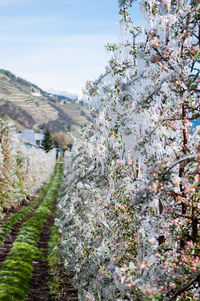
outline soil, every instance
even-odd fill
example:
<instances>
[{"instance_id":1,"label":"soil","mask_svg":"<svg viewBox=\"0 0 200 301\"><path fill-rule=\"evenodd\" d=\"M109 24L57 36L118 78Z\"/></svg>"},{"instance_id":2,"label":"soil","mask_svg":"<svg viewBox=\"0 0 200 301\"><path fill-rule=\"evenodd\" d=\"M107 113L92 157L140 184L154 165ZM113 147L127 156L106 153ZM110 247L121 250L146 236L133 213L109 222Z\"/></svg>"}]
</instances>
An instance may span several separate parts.
<instances>
[{"instance_id":1,"label":"soil","mask_svg":"<svg viewBox=\"0 0 200 301\"><path fill-rule=\"evenodd\" d=\"M29 295L26 300L27 301L78 301L78 295L77 290L73 287L72 283L73 281L73 277L68 278L66 277L64 265L59 265L60 274L59 275L62 291L60 296L50 295L48 288L48 282L51 281L51 276L48 272L49 268L47 259L48 253L48 243L50 236L51 232L51 228L54 224L55 217L54 213L56 210L56 205L55 203L52 211L52 215L48 218L47 222L44 224L42 233L40 235L40 239L38 245L38 250L44 254L44 259L39 259L34 262L34 268L33 275L30 282Z\"/></svg>"},{"instance_id":2,"label":"soil","mask_svg":"<svg viewBox=\"0 0 200 301\"><path fill-rule=\"evenodd\" d=\"M51 300L55 301L53 300L58 301L56 300L61 301L78 301L78 293L77 289L74 288L73 283L73 275L66 275L66 271L63 263L62 262L59 266L60 275L59 273L59 275L61 287L63 288L63 295L59 298L61 299L53 299Z\"/></svg>"}]
</instances>

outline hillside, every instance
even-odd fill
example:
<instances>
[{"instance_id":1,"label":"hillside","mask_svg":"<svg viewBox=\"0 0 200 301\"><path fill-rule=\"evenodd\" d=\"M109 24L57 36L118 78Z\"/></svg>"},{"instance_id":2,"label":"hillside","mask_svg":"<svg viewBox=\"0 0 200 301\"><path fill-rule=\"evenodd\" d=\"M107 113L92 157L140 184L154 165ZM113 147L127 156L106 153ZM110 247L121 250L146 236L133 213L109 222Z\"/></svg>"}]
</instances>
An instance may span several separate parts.
<instances>
[{"instance_id":1,"label":"hillside","mask_svg":"<svg viewBox=\"0 0 200 301\"><path fill-rule=\"evenodd\" d=\"M37 86L23 79L16 76L9 71L0 69L0 117L3 117L14 122L18 130L23 130L23 128L30 128L39 131L43 131L48 127L50 131L54 132L68 128L82 126L88 123L88 114L85 109L80 105L72 102L72 100L67 97L58 95L54 95L44 91Z\"/></svg>"}]
</instances>

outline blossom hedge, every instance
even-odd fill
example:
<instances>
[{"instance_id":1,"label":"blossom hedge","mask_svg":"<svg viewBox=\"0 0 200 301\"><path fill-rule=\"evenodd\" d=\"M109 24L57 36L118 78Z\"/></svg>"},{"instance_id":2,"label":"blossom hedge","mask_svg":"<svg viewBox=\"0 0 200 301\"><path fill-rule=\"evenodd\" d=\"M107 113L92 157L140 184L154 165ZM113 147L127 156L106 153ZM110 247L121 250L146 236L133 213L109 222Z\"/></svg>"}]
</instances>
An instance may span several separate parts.
<instances>
[{"instance_id":1,"label":"blossom hedge","mask_svg":"<svg viewBox=\"0 0 200 301\"><path fill-rule=\"evenodd\" d=\"M12 125L4 120L0 119L0 215L2 218L6 211L17 206L24 200L31 197L40 186L49 179L50 175L53 171L55 164L55 151L53 150L46 154L42 149L26 148L18 139L15 131Z\"/></svg>"},{"instance_id":2,"label":"blossom hedge","mask_svg":"<svg viewBox=\"0 0 200 301\"><path fill-rule=\"evenodd\" d=\"M86 91L91 107L93 122L86 130L82 141L77 142L72 153L65 156L65 172L58 208L59 212L57 222L62 234L61 253L65 260L66 270L74 273L75 283L79 290L79 300L105 301L146 300L198 300L200 293L198 283L200 276L199 247L200 193L200 127L192 128L192 122L200 117L199 80L200 38L199 34L200 6L199 1L171 0L158 1L154 0L140 1L143 23L142 27L135 27L131 18L131 11L134 7L134 1L122 0L120 4L120 43L106 46L112 55L105 73L95 81L87 83Z\"/></svg>"}]
</instances>

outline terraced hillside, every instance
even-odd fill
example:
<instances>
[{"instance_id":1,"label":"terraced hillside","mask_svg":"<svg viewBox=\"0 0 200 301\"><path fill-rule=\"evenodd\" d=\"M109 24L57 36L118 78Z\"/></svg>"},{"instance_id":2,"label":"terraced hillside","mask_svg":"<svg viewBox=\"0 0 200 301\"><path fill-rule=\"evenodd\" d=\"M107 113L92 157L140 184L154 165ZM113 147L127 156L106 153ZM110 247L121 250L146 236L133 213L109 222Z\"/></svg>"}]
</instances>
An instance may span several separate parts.
<instances>
[{"instance_id":1,"label":"terraced hillside","mask_svg":"<svg viewBox=\"0 0 200 301\"><path fill-rule=\"evenodd\" d=\"M89 114L89 110L81 104L79 103L67 103L63 105L59 105L60 109L61 107L63 111L67 113L70 112L70 117L78 124L82 126L84 126L90 119Z\"/></svg>"},{"instance_id":2,"label":"terraced hillside","mask_svg":"<svg viewBox=\"0 0 200 301\"><path fill-rule=\"evenodd\" d=\"M52 132L63 130L72 125L77 126L81 126L88 123L88 119L87 115L77 103L71 103L64 105L59 105L63 100L66 102L72 101L67 97L49 94L41 89L37 86L12 74L11 72L0 69L0 117L4 117L15 122L17 130L21 130L24 128L31 128L37 130L43 130L48 127Z\"/></svg>"}]
</instances>

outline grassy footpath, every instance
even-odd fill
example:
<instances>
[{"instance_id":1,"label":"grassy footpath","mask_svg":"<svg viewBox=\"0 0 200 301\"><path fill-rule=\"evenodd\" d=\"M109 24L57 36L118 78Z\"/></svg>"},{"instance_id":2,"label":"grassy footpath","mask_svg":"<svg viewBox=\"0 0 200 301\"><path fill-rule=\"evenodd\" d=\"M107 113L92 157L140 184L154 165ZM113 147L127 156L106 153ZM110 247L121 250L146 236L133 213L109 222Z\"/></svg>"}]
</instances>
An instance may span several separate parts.
<instances>
[{"instance_id":1,"label":"grassy footpath","mask_svg":"<svg viewBox=\"0 0 200 301\"><path fill-rule=\"evenodd\" d=\"M31 213L44 197L47 192L47 191L51 185L55 175L55 170L50 180L49 183L45 185L45 186L39 195L34 201L32 204L27 206L18 212L11 215L3 225L1 226L0 231L0 245L2 244L5 237L11 232L13 227L19 222L24 219L27 215Z\"/></svg>"},{"instance_id":2,"label":"grassy footpath","mask_svg":"<svg viewBox=\"0 0 200 301\"><path fill-rule=\"evenodd\" d=\"M49 291L51 296L55 296L56 300L57 298L59 299L62 295L62 288L60 284L59 272L58 259L58 246L60 242L60 235L58 229L58 228L55 224L51 229L51 234L50 239L48 245L48 256L49 274L51 275L50 279L48 283Z\"/></svg>"},{"instance_id":3,"label":"grassy footpath","mask_svg":"<svg viewBox=\"0 0 200 301\"><path fill-rule=\"evenodd\" d=\"M44 224L52 212L53 205L58 193L62 171L62 164L57 164L54 178L52 180L46 195L43 201L32 217L20 227L20 230L11 250L3 264L0 273L0 301L21 301L25 300L28 294L29 290L29 283L32 275L33 269L33 261L42 255L38 251L37 244Z\"/></svg>"},{"instance_id":4,"label":"grassy footpath","mask_svg":"<svg viewBox=\"0 0 200 301\"><path fill-rule=\"evenodd\" d=\"M48 283L49 292L52 297L54 296L55 300L59 300L62 295L62 288L60 283L59 272L59 251L58 247L60 243L60 234L58 228L58 226L54 225L51 227L51 231L50 238L48 244L48 254L47 258L48 262L50 279ZM62 167L60 168L63 168L63 164Z\"/></svg>"}]
</instances>

